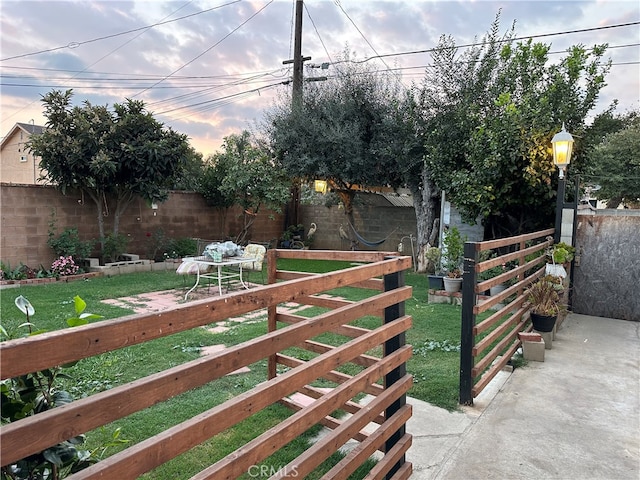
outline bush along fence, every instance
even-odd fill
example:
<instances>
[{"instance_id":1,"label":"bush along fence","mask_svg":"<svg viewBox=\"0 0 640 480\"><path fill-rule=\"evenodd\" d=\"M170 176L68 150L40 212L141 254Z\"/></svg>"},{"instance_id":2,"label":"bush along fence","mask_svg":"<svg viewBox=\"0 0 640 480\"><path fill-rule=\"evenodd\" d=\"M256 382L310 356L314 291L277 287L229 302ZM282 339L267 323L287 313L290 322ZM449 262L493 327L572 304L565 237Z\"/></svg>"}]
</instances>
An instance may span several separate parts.
<instances>
[{"instance_id":1,"label":"bush along fence","mask_svg":"<svg viewBox=\"0 0 640 480\"><path fill-rule=\"evenodd\" d=\"M267 360L266 381L187 420L73 474L72 479L107 478L134 479L219 434L272 404L283 403L296 412L191 478L239 478L315 424L324 424L333 430L316 442L277 473L304 478L351 438L359 443L327 473L327 478L345 478L378 450L383 455L368 474L373 478L407 479L411 474L411 464L405 461L405 453L411 444L411 436L404 428L412 413L405 396L412 383L405 366L412 348L405 344L405 333L411 326L411 318L404 314L404 302L412 296L411 288L404 285L403 272L412 266L410 257L390 257L381 252L340 252L289 250L268 251L269 284L176 306L158 313L134 315L0 343L0 377L13 378L200 327L267 308L269 332L248 341L134 381L4 425L0 433L0 459L5 467L60 443L218 379L239 368ZM343 260L365 264L320 275L276 270L277 257ZM371 296L351 303L323 295L332 289L351 286L372 289ZM324 307L315 316L303 317L279 312L279 305L288 302ZM298 392L317 399L309 405L298 404L290 396ZM342 342L322 343L316 336L333 331ZM364 317L369 321L378 319L372 329L351 324ZM328 392L313 385L320 378L335 385ZM364 407L356 401L365 392L374 398ZM334 418L332 413L341 410L351 413L348 418ZM368 434L362 429L372 422L379 426ZM350 374L343 373L346 363ZM370 354L381 349L382 355ZM277 365L291 367L285 371Z\"/></svg>"},{"instance_id":2,"label":"bush along fence","mask_svg":"<svg viewBox=\"0 0 640 480\"><path fill-rule=\"evenodd\" d=\"M472 406L474 399L509 361L521 345L518 333L531 331L530 314L530 305L528 301L528 287L546 274L546 254L553 243L552 237L554 228L528 234L483 242L466 242L464 249L464 270L462 290L462 310L459 403ZM487 298L484 293L497 286L502 287L500 292ZM481 314L491 311L488 316Z\"/></svg>"}]
</instances>

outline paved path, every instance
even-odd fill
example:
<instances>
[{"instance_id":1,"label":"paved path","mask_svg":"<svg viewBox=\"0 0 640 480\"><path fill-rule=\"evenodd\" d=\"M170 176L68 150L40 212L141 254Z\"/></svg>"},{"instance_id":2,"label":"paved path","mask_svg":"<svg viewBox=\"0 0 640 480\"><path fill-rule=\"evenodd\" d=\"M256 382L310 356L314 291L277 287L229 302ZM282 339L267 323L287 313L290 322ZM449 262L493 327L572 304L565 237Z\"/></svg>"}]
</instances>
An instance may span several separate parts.
<instances>
[{"instance_id":1,"label":"paved path","mask_svg":"<svg viewBox=\"0 0 640 480\"><path fill-rule=\"evenodd\" d=\"M546 351L545 362L532 362L510 374L506 373L492 383L490 391L475 401L474 407L451 413L419 401L409 400L414 406L414 415L407 428L415 437L406 459L414 464L414 479L551 479L640 480L640 323L570 314L558 333L552 349Z\"/></svg>"}]
</instances>

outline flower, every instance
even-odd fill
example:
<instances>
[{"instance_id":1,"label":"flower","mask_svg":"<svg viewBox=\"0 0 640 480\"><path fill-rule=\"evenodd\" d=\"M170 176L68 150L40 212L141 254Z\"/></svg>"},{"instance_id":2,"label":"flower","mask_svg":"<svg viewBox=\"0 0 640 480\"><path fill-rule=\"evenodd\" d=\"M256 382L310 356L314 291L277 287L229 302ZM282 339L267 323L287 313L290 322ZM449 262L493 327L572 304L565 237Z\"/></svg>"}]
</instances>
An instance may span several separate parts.
<instances>
[{"instance_id":1,"label":"flower","mask_svg":"<svg viewBox=\"0 0 640 480\"><path fill-rule=\"evenodd\" d=\"M56 277L72 275L79 273L79 266L75 264L72 256L61 256L53 262L51 268L51 273Z\"/></svg>"}]
</instances>

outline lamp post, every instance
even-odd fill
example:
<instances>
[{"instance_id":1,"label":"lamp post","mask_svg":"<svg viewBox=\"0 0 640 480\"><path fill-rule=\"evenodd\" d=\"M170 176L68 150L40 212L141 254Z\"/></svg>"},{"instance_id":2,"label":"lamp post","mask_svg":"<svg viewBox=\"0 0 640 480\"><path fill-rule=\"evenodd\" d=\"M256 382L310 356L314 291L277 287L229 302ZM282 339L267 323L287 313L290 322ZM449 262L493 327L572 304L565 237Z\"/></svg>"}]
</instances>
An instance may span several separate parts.
<instances>
[{"instance_id":1,"label":"lamp post","mask_svg":"<svg viewBox=\"0 0 640 480\"><path fill-rule=\"evenodd\" d=\"M551 141L553 149L553 158L554 164L559 168L559 173L556 210L555 229L554 242L559 243L561 238L562 216L564 207L566 179L565 176L565 171L570 163L573 145L574 141L572 135L566 131L564 123L563 122L561 131L554 135Z\"/></svg>"}]
</instances>

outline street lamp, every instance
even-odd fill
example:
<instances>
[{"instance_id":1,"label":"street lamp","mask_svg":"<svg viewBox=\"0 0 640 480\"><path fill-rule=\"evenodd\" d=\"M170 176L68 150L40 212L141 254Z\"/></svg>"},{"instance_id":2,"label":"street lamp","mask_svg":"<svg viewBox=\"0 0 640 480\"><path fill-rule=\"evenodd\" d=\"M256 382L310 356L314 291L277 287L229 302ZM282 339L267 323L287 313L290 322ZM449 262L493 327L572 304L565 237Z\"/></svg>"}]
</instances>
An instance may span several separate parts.
<instances>
[{"instance_id":1,"label":"street lamp","mask_svg":"<svg viewBox=\"0 0 640 480\"><path fill-rule=\"evenodd\" d=\"M574 140L571 134L566 131L565 126L563 122L561 131L554 135L551 141L553 149L553 158L554 164L559 168L559 175L557 195L555 230L554 241L560 243L562 220L562 215L564 207L565 193L565 171L570 163Z\"/></svg>"}]
</instances>

